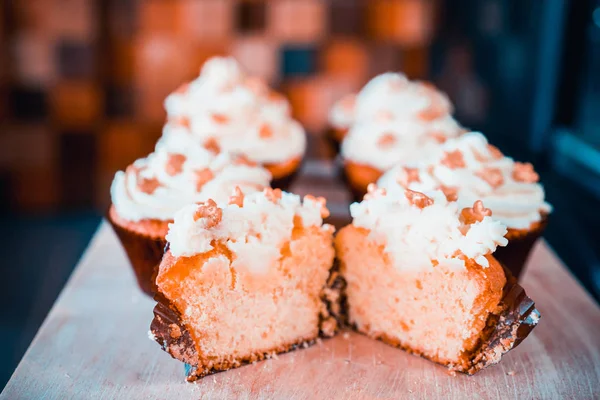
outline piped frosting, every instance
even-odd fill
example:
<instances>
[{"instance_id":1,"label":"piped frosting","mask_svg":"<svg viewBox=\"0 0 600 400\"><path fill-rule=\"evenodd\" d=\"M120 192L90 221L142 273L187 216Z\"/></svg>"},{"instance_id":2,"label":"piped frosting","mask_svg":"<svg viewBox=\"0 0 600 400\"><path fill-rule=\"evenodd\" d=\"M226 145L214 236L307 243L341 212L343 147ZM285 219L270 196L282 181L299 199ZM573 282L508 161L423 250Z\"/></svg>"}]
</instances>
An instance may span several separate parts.
<instances>
[{"instance_id":1,"label":"piped frosting","mask_svg":"<svg viewBox=\"0 0 600 400\"><path fill-rule=\"evenodd\" d=\"M402 191L407 188L417 191L443 190L449 199L458 201L458 207L467 207L477 200L482 200L488 208L492 210L494 217L511 229L528 229L532 224L541 220L542 214L551 212L552 208L545 200L544 190L531 164L515 162L512 158L506 157L496 148L488 143L484 135L478 132L470 132L460 137L446 142L428 159L424 159L412 165L404 163L398 165L382 176L378 182L379 186L390 191Z\"/></svg>"},{"instance_id":2,"label":"piped frosting","mask_svg":"<svg viewBox=\"0 0 600 400\"><path fill-rule=\"evenodd\" d=\"M243 154L251 160L264 164L285 162L293 158L302 158L306 145L305 133L301 125L290 117L290 106L283 96L274 92L260 79L246 76L239 65L232 57L213 57L205 63L197 79L184 85L167 97L165 103L168 121L185 126L192 135L202 139L211 137L215 139L223 151Z\"/></svg>"},{"instance_id":3,"label":"piped frosting","mask_svg":"<svg viewBox=\"0 0 600 400\"><path fill-rule=\"evenodd\" d=\"M377 123L365 122L354 124L342 142L341 153L344 159L376 168L382 171L386 171L400 162L405 163L414 163L430 154L434 153L445 140L458 136L462 131L461 127L452 117L448 116L432 122L423 123L415 119L396 120Z\"/></svg>"},{"instance_id":4,"label":"piped frosting","mask_svg":"<svg viewBox=\"0 0 600 400\"><path fill-rule=\"evenodd\" d=\"M219 203L227 201L233 189L238 187L246 194L268 187L271 177L268 171L241 156L220 152L207 141L203 147L196 141L186 141L187 132L182 132L183 128L168 124L164 129L178 131L170 135L170 139L163 138L157 143L155 151L147 157L137 160L124 171L117 172L111 187L112 202L119 216L127 220L135 222L147 219L170 221L180 208L188 204L213 199Z\"/></svg>"},{"instance_id":5,"label":"piped frosting","mask_svg":"<svg viewBox=\"0 0 600 400\"><path fill-rule=\"evenodd\" d=\"M169 232L166 237L170 245L170 251L174 257L193 256L211 251L215 241L223 243L235 256L231 265L235 268L246 268L251 271L261 273L281 257L281 248L292 239L292 232L295 227L320 227L327 230L333 230L332 226L327 224L323 225L323 220L328 214L324 199L306 195L303 200L297 195L269 188L245 196L235 190L228 204L218 205L211 200L199 204L186 206L176 213L174 221L169 227Z\"/></svg>"},{"instance_id":6,"label":"piped frosting","mask_svg":"<svg viewBox=\"0 0 600 400\"><path fill-rule=\"evenodd\" d=\"M354 226L369 230L368 238L384 246L384 252L390 256L397 268L408 270L430 268L439 263L458 269L464 269L469 258L484 268L490 266L486 256L494 252L497 246L506 246L507 240L504 236L507 231L504 225L491 217L491 212L479 201L469 207L462 208L455 202L448 201L442 191L433 191L426 194L410 190L396 190L390 193L371 184L363 202L351 204L350 209Z\"/></svg>"},{"instance_id":7,"label":"piped frosting","mask_svg":"<svg viewBox=\"0 0 600 400\"><path fill-rule=\"evenodd\" d=\"M417 81L410 81L404 74L388 72L377 76L367 83L357 95L348 95L336 102L330 112L329 119L332 126L342 129L350 128L353 124L365 121L387 121L401 119L414 118L424 121L431 121L449 116L453 111L452 105L446 95L438 90L429 83Z\"/></svg>"}]
</instances>

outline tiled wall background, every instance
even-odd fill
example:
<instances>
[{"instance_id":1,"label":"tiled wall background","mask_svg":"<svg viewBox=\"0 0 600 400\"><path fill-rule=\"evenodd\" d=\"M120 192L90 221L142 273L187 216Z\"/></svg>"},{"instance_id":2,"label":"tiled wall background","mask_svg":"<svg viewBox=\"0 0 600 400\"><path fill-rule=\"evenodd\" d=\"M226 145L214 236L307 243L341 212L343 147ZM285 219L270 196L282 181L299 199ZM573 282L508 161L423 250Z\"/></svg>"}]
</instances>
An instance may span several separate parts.
<instances>
[{"instance_id":1,"label":"tiled wall background","mask_svg":"<svg viewBox=\"0 0 600 400\"><path fill-rule=\"evenodd\" d=\"M251 72L267 79L289 97L296 116L314 136L323 132L329 107L335 99L362 86L373 75L389 70L402 70L414 79L428 76L429 56L438 7L434 0L286 0L264 1L220 0L8 0L0 3L0 187L2 205L12 210L39 211L93 207L103 209L109 200L108 189L115 171L151 151L158 136L165 116L162 104L164 97L181 83L196 76L203 61L216 54L232 54Z\"/></svg>"}]
</instances>

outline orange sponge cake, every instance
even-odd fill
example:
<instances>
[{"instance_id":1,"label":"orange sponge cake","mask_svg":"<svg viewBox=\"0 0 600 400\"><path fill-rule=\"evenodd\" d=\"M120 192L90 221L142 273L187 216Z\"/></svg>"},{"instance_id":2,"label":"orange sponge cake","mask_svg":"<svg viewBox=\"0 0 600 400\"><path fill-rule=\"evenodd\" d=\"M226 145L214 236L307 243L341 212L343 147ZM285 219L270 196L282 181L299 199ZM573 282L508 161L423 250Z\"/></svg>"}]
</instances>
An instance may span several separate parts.
<instances>
[{"instance_id":1,"label":"orange sponge cake","mask_svg":"<svg viewBox=\"0 0 600 400\"><path fill-rule=\"evenodd\" d=\"M360 332L447 366L452 370L471 374L490 364L498 362L503 354L518 344L537 323L539 314L532 303L492 255L498 245L506 245L506 228L490 217L490 213L479 200L470 208L459 209L456 202L448 202L441 191L427 195L409 190L391 195L372 185L364 201L350 206L354 222L340 231L334 241L340 264L340 272L347 282L346 293L349 321Z\"/></svg>"},{"instance_id":2,"label":"orange sponge cake","mask_svg":"<svg viewBox=\"0 0 600 400\"><path fill-rule=\"evenodd\" d=\"M299 196L276 190L266 189L244 197L238 190L226 206L219 207L212 201L186 207L177 214L167 236L170 246L161 263L156 281L158 289L155 317L151 326L151 334L172 356L188 364L188 380L194 380L209 373L236 367L246 362L258 361L275 353L287 351L297 345L313 341L320 335L331 336L336 330L336 321L329 313L326 300L335 296L328 284L334 257L332 226L321 223L327 212L324 199L307 196L302 203Z\"/></svg>"}]
</instances>

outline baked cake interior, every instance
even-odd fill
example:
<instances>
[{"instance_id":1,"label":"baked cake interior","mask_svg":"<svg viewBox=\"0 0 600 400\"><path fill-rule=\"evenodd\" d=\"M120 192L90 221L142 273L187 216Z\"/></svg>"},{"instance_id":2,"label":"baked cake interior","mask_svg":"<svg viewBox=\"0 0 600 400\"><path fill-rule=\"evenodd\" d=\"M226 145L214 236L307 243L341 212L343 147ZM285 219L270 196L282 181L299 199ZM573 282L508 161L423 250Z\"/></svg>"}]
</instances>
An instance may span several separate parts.
<instances>
[{"instance_id":1,"label":"baked cake interior","mask_svg":"<svg viewBox=\"0 0 600 400\"><path fill-rule=\"evenodd\" d=\"M313 340L319 335L320 323L325 311L321 298L333 264L334 252L332 241L332 230L319 226L303 226L301 218L295 216L291 235L279 248L274 262L270 262L272 254L252 254L254 264L246 264L247 251L255 251L261 248L250 246L254 240L261 240L261 234L247 236L239 247L230 240L213 239L210 243L212 250L191 256L175 257L168 250L160 267L157 282L158 290L178 312L181 325L190 335L195 347L195 354L183 356L187 349L168 349L172 355L197 367L196 378L215 370L224 370L264 358L270 354L289 350L293 345ZM170 332L177 336L181 327L174 327L176 333Z\"/></svg>"},{"instance_id":2,"label":"baked cake interior","mask_svg":"<svg viewBox=\"0 0 600 400\"><path fill-rule=\"evenodd\" d=\"M489 211L479 202L461 214L455 203L448 203L440 191L435 200L418 192L406 191L406 198L391 199L382 189L378 194L372 187L362 204L355 203L352 210L354 222L340 231L335 240L337 255L340 261L340 271L347 283L346 292L350 322L361 332L420 355L459 371L470 372L475 354L489 337L488 320L503 310L501 304L506 278L504 270L491 254L498 243L505 243L505 227L489 217Z\"/></svg>"}]
</instances>

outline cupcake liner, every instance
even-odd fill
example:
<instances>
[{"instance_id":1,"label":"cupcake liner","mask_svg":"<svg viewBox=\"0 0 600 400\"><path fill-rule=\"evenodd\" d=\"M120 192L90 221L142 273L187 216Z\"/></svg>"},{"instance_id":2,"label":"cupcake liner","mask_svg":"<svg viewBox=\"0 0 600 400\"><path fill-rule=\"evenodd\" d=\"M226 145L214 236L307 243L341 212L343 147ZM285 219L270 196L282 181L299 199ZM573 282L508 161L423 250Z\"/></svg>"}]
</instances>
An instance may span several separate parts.
<instances>
[{"instance_id":1,"label":"cupcake liner","mask_svg":"<svg viewBox=\"0 0 600 400\"><path fill-rule=\"evenodd\" d=\"M157 290L155 282L157 272L157 268L162 258L167 243L166 239L153 237L145 235L126 229L114 221L111 217L109 212L107 217L119 239L129 259L132 268L136 277L140 289L149 296L153 296Z\"/></svg>"},{"instance_id":2,"label":"cupcake liner","mask_svg":"<svg viewBox=\"0 0 600 400\"><path fill-rule=\"evenodd\" d=\"M344 164L341 173L341 178L344 182L352 195L352 200L360 203L367 192L367 186L371 183L376 183L378 179L383 173L369 166L349 162ZM356 176L356 171L361 172L361 176ZM369 175L371 179L368 179Z\"/></svg>"},{"instance_id":3,"label":"cupcake liner","mask_svg":"<svg viewBox=\"0 0 600 400\"><path fill-rule=\"evenodd\" d=\"M272 180L271 185L272 188L276 188L280 189L284 191L289 191L289 189L297 177L299 173L300 167L295 170L295 171L288 175L280 178L274 179Z\"/></svg>"},{"instance_id":4,"label":"cupcake liner","mask_svg":"<svg viewBox=\"0 0 600 400\"><path fill-rule=\"evenodd\" d=\"M520 279L529 256L532 249L538 238L541 237L544 230L548 222L548 216L544 215L540 223L535 229L531 230L525 234L509 239L509 243L504 247L498 247L493 255L499 261L509 270L515 278ZM509 237L510 235L510 228L509 230Z\"/></svg>"}]
</instances>

